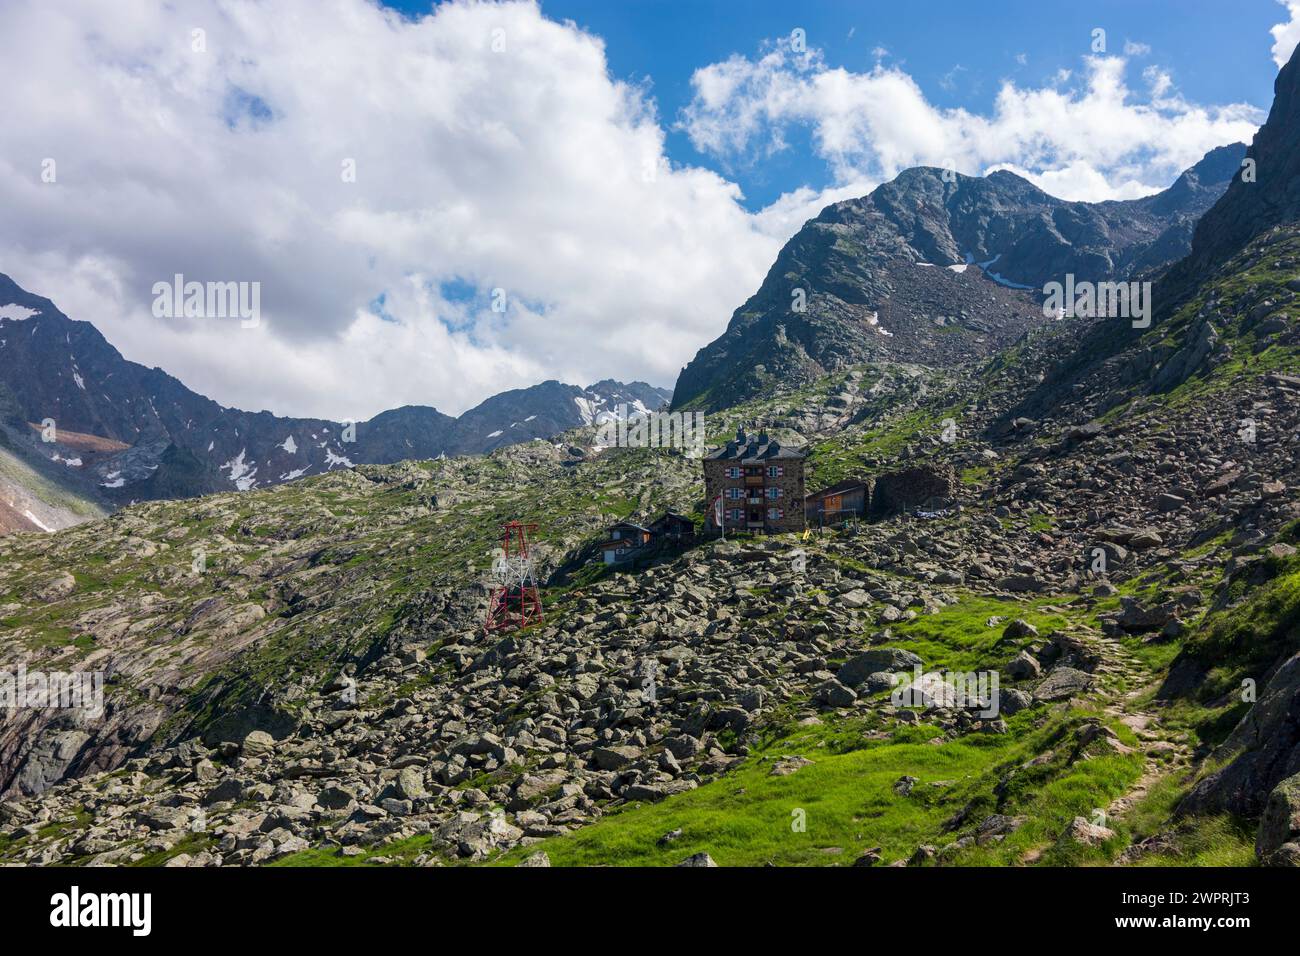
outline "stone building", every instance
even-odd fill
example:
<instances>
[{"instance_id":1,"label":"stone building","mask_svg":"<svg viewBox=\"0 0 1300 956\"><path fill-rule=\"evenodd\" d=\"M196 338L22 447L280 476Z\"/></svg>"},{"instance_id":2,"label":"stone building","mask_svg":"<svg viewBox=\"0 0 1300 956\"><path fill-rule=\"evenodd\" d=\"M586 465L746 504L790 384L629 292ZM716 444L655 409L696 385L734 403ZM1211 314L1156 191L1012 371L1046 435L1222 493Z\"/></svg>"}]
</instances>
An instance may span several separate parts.
<instances>
[{"instance_id":1,"label":"stone building","mask_svg":"<svg viewBox=\"0 0 1300 956\"><path fill-rule=\"evenodd\" d=\"M734 440L706 455L703 460L706 489L707 517L706 528L715 533L718 529L715 504L721 495L725 530L775 533L802 530L805 526L804 501L805 497L804 470L806 453L804 449L783 446L764 432L748 436L741 427Z\"/></svg>"}]
</instances>

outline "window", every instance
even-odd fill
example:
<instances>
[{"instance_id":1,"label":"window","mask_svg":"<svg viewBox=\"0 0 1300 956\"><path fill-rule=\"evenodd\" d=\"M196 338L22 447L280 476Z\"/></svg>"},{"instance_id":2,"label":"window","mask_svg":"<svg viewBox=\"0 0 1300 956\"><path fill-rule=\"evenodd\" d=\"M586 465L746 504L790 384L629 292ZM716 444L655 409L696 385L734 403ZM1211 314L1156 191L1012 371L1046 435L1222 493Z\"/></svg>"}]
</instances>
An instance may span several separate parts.
<instances>
[{"instance_id":1,"label":"window","mask_svg":"<svg viewBox=\"0 0 1300 956\"><path fill-rule=\"evenodd\" d=\"M784 470L782 465L772 465L767 467L767 477L772 478L776 478L783 477Z\"/></svg>"},{"instance_id":2,"label":"window","mask_svg":"<svg viewBox=\"0 0 1300 956\"><path fill-rule=\"evenodd\" d=\"M726 489L727 497L732 500L738 500L744 497L744 489L734 487Z\"/></svg>"},{"instance_id":3,"label":"window","mask_svg":"<svg viewBox=\"0 0 1300 956\"><path fill-rule=\"evenodd\" d=\"M765 489L768 500L777 500L783 496L783 488L775 487Z\"/></svg>"},{"instance_id":4,"label":"window","mask_svg":"<svg viewBox=\"0 0 1300 956\"><path fill-rule=\"evenodd\" d=\"M767 510L767 517L769 521L783 520L784 516L784 509L772 507Z\"/></svg>"},{"instance_id":5,"label":"window","mask_svg":"<svg viewBox=\"0 0 1300 956\"><path fill-rule=\"evenodd\" d=\"M731 466L726 471L726 476L733 479L741 478L742 474L741 468L737 466Z\"/></svg>"},{"instance_id":6,"label":"window","mask_svg":"<svg viewBox=\"0 0 1300 956\"><path fill-rule=\"evenodd\" d=\"M744 518L744 509L731 509L729 512L729 518L733 521L742 521Z\"/></svg>"}]
</instances>

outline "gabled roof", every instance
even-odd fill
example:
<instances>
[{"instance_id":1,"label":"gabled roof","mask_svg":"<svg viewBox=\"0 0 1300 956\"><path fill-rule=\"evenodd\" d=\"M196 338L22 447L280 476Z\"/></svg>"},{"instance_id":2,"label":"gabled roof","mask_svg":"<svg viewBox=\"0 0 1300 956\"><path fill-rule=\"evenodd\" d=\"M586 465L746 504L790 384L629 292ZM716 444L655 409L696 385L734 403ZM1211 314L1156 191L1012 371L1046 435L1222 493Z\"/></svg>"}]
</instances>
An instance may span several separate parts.
<instances>
[{"instance_id":1,"label":"gabled roof","mask_svg":"<svg viewBox=\"0 0 1300 956\"><path fill-rule=\"evenodd\" d=\"M849 478L805 496L810 499L823 497L828 495L839 494L858 489L867 487L867 480L859 478Z\"/></svg>"},{"instance_id":2,"label":"gabled roof","mask_svg":"<svg viewBox=\"0 0 1300 956\"><path fill-rule=\"evenodd\" d=\"M681 514L670 511L651 522L651 528L657 525L673 521L692 524L694 523L692 519Z\"/></svg>"},{"instance_id":3,"label":"gabled roof","mask_svg":"<svg viewBox=\"0 0 1300 956\"><path fill-rule=\"evenodd\" d=\"M733 460L743 463L756 463L774 460L803 460L806 456L806 451L801 448L783 446L764 432L757 435L746 435L743 430L738 430L736 437L726 445L707 454L704 458L712 460Z\"/></svg>"},{"instance_id":4,"label":"gabled roof","mask_svg":"<svg viewBox=\"0 0 1300 956\"><path fill-rule=\"evenodd\" d=\"M647 533L651 533L650 529L630 521L619 521L609 527L611 531L618 528L629 528Z\"/></svg>"}]
</instances>

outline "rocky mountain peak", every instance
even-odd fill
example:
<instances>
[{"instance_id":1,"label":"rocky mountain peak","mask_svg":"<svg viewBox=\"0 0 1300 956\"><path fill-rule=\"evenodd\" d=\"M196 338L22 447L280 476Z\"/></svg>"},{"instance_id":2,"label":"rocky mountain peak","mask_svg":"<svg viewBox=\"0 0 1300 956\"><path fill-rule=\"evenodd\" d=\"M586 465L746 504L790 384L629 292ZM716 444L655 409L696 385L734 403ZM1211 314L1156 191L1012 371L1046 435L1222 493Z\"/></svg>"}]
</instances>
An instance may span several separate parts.
<instances>
[{"instance_id":1,"label":"rocky mountain peak","mask_svg":"<svg viewBox=\"0 0 1300 956\"><path fill-rule=\"evenodd\" d=\"M785 245L757 293L736 311L722 336L699 352L681 373L674 394L674 404L698 403L711 406L798 385L855 362L880 359L949 367L993 354L1041 321L1041 309L1032 291L1072 273L1079 281L1115 281L1163 267L1189 251L1192 226L1226 186L1229 167L1245 152L1241 143L1212 151L1168 189L1144 199L1095 203L1062 201L1008 170L976 178L931 167L911 168L865 197L835 203L809 222Z\"/></svg>"},{"instance_id":2,"label":"rocky mountain peak","mask_svg":"<svg viewBox=\"0 0 1300 956\"><path fill-rule=\"evenodd\" d=\"M1300 52L1299 48L1275 79L1275 98L1267 120L1257 133L1244 158L1252 161L1244 166L1240 157L1233 166L1227 157L1217 157L1213 169L1218 172L1228 171L1232 181L1217 203L1203 215L1195 230L1190 255L1170 274L1170 289L1181 289L1240 250L1251 238L1279 224L1300 219Z\"/></svg>"}]
</instances>

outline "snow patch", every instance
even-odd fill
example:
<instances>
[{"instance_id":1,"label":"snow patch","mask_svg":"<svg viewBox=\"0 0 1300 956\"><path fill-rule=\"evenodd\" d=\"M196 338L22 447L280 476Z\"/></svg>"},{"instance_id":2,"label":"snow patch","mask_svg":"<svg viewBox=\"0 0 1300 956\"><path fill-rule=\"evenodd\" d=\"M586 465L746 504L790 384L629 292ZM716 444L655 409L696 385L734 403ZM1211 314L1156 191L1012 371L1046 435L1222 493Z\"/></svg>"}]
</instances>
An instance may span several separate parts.
<instances>
[{"instance_id":1,"label":"snow patch","mask_svg":"<svg viewBox=\"0 0 1300 956\"><path fill-rule=\"evenodd\" d=\"M986 271L986 276L999 284L1009 288L1021 290L1031 290L1035 288L1034 286L1017 283L1004 278L1000 274Z\"/></svg>"},{"instance_id":2,"label":"snow patch","mask_svg":"<svg viewBox=\"0 0 1300 956\"><path fill-rule=\"evenodd\" d=\"M881 334L888 337L892 337L893 333L879 325L878 312L872 312L867 318L868 325L872 327Z\"/></svg>"},{"instance_id":3,"label":"snow patch","mask_svg":"<svg viewBox=\"0 0 1300 956\"><path fill-rule=\"evenodd\" d=\"M595 421L598 402L583 396L574 396L573 400L577 406L581 418L584 425L592 425Z\"/></svg>"},{"instance_id":4,"label":"snow patch","mask_svg":"<svg viewBox=\"0 0 1300 956\"><path fill-rule=\"evenodd\" d=\"M85 391L85 386L84 381L82 377L78 372L74 370L73 375L74 380L77 385L81 390Z\"/></svg>"},{"instance_id":5,"label":"snow patch","mask_svg":"<svg viewBox=\"0 0 1300 956\"><path fill-rule=\"evenodd\" d=\"M501 436L504 432L501 430L497 430L492 432L487 435L488 438L493 438Z\"/></svg>"},{"instance_id":6,"label":"snow patch","mask_svg":"<svg viewBox=\"0 0 1300 956\"><path fill-rule=\"evenodd\" d=\"M257 472L256 468L245 463L246 449L241 449L240 453L234 458L220 466L222 470L229 469L228 479L233 482L240 491L247 491L256 484L255 476Z\"/></svg>"},{"instance_id":7,"label":"snow patch","mask_svg":"<svg viewBox=\"0 0 1300 956\"><path fill-rule=\"evenodd\" d=\"M308 469L304 467L300 469L296 469L280 476L280 481L288 481L296 479L305 474Z\"/></svg>"},{"instance_id":8,"label":"snow patch","mask_svg":"<svg viewBox=\"0 0 1300 956\"><path fill-rule=\"evenodd\" d=\"M56 530L46 525L41 521L29 510L25 510L23 515L41 530L47 532L52 532Z\"/></svg>"},{"instance_id":9,"label":"snow patch","mask_svg":"<svg viewBox=\"0 0 1300 956\"><path fill-rule=\"evenodd\" d=\"M336 465L346 467L354 467L353 463L346 457L337 455L331 450L327 448L325 451L327 467L332 468Z\"/></svg>"},{"instance_id":10,"label":"snow patch","mask_svg":"<svg viewBox=\"0 0 1300 956\"><path fill-rule=\"evenodd\" d=\"M292 435L290 435L277 447L280 447L290 454L295 454L297 450L297 445Z\"/></svg>"},{"instance_id":11,"label":"snow patch","mask_svg":"<svg viewBox=\"0 0 1300 956\"><path fill-rule=\"evenodd\" d=\"M11 303L0 307L0 321L6 320L15 321L23 321L40 314L39 310L34 310L12 303Z\"/></svg>"}]
</instances>

